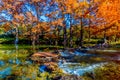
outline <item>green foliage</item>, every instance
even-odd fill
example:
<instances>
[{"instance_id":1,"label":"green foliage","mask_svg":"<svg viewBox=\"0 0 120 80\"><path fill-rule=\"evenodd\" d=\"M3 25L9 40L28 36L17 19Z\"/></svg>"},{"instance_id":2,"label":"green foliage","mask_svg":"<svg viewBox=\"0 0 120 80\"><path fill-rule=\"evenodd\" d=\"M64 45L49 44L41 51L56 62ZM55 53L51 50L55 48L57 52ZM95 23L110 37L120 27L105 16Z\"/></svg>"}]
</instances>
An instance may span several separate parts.
<instances>
[{"instance_id":1,"label":"green foliage","mask_svg":"<svg viewBox=\"0 0 120 80\"><path fill-rule=\"evenodd\" d=\"M46 49L47 48L49 50L56 48L60 49L64 47L63 46L59 46L49 45L37 45L34 47L38 48L42 49ZM16 49L16 46L13 44L0 44L0 49ZM20 45L22 44L18 44L18 48L21 49L30 49L28 48L32 49L33 47L32 45L28 45L24 44Z\"/></svg>"},{"instance_id":2,"label":"green foliage","mask_svg":"<svg viewBox=\"0 0 120 80\"><path fill-rule=\"evenodd\" d=\"M58 76L60 76L64 75L63 71L57 67L54 67L55 70L51 73L46 72L42 73L39 74L39 78L38 76L36 80L51 80Z\"/></svg>"},{"instance_id":3,"label":"green foliage","mask_svg":"<svg viewBox=\"0 0 120 80\"><path fill-rule=\"evenodd\" d=\"M95 71L95 72L96 76L95 74L96 80L119 80L120 78L120 65L119 64L111 63L112 64L107 64L100 68L97 68Z\"/></svg>"},{"instance_id":4,"label":"green foliage","mask_svg":"<svg viewBox=\"0 0 120 80\"><path fill-rule=\"evenodd\" d=\"M29 52L26 50L22 49L20 50L14 51L11 53L7 53L7 50L0 50L1 54L0 55L0 59L3 60L8 60L14 58L25 58L30 54L26 54ZM6 51L6 53L3 53L3 51ZM18 52L19 52L19 53L18 54Z\"/></svg>"},{"instance_id":5,"label":"green foliage","mask_svg":"<svg viewBox=\"0 0 120 80\"><path fill-rule=\"evenodd\" d=\"M20 79L25 80L30 79L31 80L35 80L37 76L38 72L39 74L38 66L36 65L27 65L21 66L23 65L19 66L21 65L17 66L19 65L13 65L12 68L12 74L6 77L5 79L8 79L6 80L13 78L16 80L22 80Z\"/></svg>"},{"instance_id":6,"label":"green foliage","mask_svg":"<svg viewBox=\"0 0 120 80\"><path fill-rule=\"evenodd\" d=\"M0 43L7 42L8 41L12 41L13 43L14 39L15 38L0 38Z\"/></svg>"},{"instance_id":7,"label":"green foliage","mask_svg":"<svg viewBox=\"0 0 120 80\"><path fill-rule=\"evenodd\" d=\"M95 79L94 80L115 80L119 80L120 78L120 64L114 63L107 63L109 64L105 64L104 66L99 67L94 70L94 77ZM86 80L93 80L91 76L91 74L89 73L87 73L82 77Z\"/></svg>"}]
</instances>

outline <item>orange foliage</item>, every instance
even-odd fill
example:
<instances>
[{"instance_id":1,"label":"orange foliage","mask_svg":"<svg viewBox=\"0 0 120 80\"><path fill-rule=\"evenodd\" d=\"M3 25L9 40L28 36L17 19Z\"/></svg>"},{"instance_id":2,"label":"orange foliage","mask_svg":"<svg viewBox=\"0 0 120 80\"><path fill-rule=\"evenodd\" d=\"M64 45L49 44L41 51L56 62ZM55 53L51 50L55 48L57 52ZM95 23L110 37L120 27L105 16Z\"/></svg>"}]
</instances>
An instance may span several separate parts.
<instances>
[{"instance_id":1,"label":"orange foliage","mask_svg":"<svg viewBox=\"0 0 120 80\"><path fill-rule=\"evenodd\" d=\"M114 23L112 22L116 21L120 20L120 9L119 11L120 7L120 5L119 7L120 3L119 0L105 0L104 3L101 4L98 9L97 16L98 17L104 18L107 23Z\"/></svg>"}]
</instances>

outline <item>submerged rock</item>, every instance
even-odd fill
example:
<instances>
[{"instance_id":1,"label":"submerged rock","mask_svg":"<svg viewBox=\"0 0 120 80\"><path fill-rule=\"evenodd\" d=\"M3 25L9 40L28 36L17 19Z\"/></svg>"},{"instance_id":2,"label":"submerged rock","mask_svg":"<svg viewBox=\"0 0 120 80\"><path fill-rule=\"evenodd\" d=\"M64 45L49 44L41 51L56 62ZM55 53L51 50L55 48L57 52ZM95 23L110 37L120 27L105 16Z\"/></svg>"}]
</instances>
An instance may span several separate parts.
<instances>
[{"instance_id":1,"label":"submerged rock","mask_svg":"<svg viewBox=\"0 0 120 80\"><path fill-rule=\"evenodd\" d=\"M39 71L42 72L49 72L50 73L58 69L58 67L57 63L51 62L47 63L49 62L45 63L44 64L39 66Z\"/></svg>"},{"instance_id":2,"label":"submerged rock","mask_svg":"<svg viewBox=\"0 0 120 80\"><path fill-rule=\"evenodd\" d=\"M48 71L47 66L46 65L42 65L40 66L39 67L39 71L42 72Z\"/></svg>"}]
</instances>

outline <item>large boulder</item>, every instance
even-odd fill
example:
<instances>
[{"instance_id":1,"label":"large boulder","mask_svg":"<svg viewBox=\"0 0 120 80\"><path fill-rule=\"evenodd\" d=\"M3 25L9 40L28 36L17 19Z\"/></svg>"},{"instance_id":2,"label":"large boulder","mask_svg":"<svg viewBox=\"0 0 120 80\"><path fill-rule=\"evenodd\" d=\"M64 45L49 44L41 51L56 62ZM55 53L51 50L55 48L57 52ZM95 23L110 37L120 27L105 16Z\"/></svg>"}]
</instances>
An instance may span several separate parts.
<instances>
[{"instance_id":1,"label":"large boulder","mask_svg":"<svg viewBox=\"0 0 120 80\"><path fill-rule=\"evenodd\" d=\"M36 52L38 53L34 53L31 57L31 61L32 60L36 62L42 63L51 62L57 62L59 57L59 55L49 52Z\"/></svg>"}]
</instances>

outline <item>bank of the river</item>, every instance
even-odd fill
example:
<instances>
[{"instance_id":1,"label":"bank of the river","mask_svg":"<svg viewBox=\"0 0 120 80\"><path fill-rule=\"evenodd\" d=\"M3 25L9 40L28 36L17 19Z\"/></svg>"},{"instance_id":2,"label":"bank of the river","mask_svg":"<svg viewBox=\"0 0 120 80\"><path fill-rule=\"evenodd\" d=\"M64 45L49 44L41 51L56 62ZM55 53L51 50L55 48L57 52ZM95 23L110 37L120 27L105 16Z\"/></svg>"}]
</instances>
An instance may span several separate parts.
<instances>
[{"instance_id":1,"label":"bank of the river","mask_svg":"<svg viewBox=\"0 0 120 80\"><path fill-rule=\"evenodd\" d=\"M84 47L93 47L99 44L100 43L104 43L103 40L104 39L90 39L90 41L87 40L89 39L84 39L83 44ZM15 41L14 43L15 39L16 38L0 38L0 44L7 45L5 44L9 45L7 44L14 45ZM115 40L111 41L107 41L109 44L109 48L120 48L120 40L114 41ZM52 46L56 45L52 43L52 45L49 41L48 43L48 40L39 40L40 43L37 45L41 45L38 47L45 46L43 47ZM22 45L31 45L32 42L28 39L20 38L19 40L19 44ZM58 44L58 48L61 47L59 48L63 48L63 44ZM78 44L74 44L73 47L78 47ZM61 43L63 42L61 41L60 41ZM74 41L74 43L75 43L75 42Z\"/></svg>"}]
</instances>

